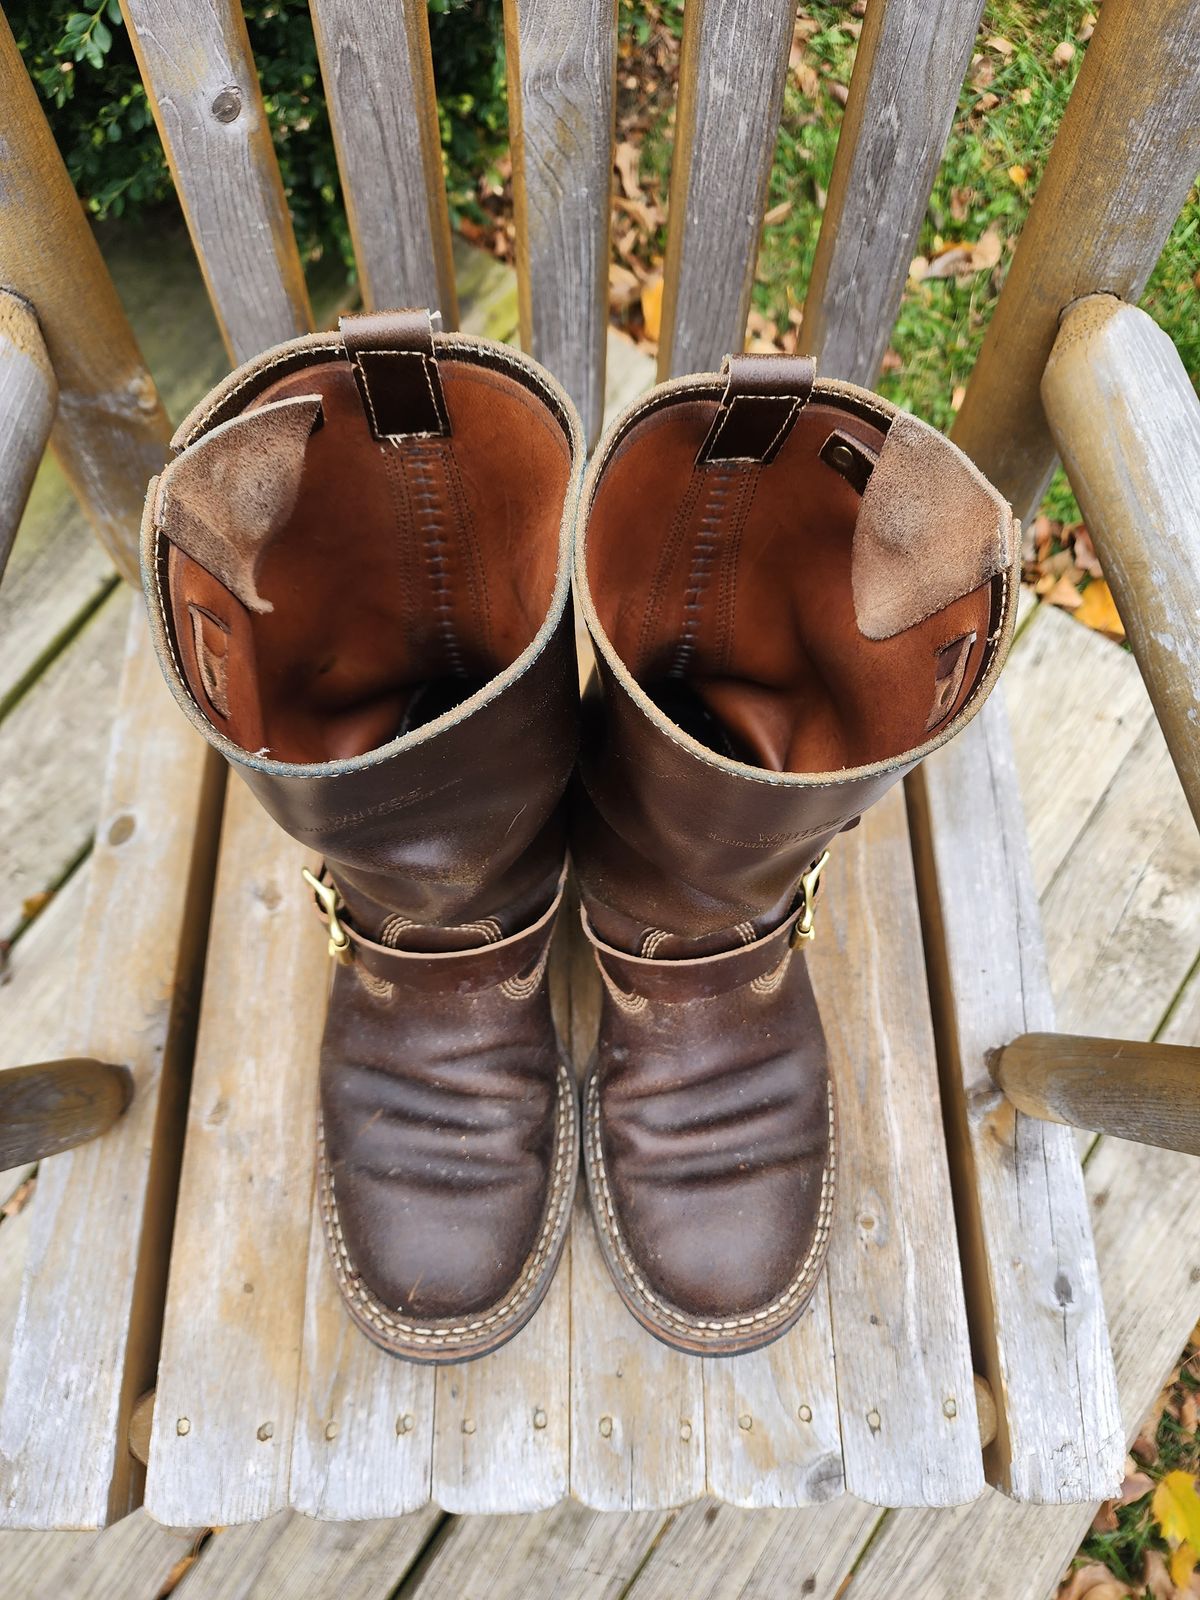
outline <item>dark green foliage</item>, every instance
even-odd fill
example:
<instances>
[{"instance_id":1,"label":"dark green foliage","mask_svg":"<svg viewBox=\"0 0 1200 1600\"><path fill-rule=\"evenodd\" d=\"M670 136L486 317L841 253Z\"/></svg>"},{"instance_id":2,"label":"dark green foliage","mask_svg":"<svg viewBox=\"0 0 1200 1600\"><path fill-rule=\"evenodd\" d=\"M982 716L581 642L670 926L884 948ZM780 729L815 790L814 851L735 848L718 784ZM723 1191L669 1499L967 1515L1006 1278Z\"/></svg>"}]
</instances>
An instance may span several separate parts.
<instances>
[{"instance_id":1,"label":"dark green foliage","mask_svg":"<svg viewBox=\"0 0 1200 1600\"><path fill-rule=\"evenodd\" d=\"M75 184L95 217L121 216L169 198L172 185L117 0L64 0L7 0L6 12ZM351 266L351 252L306 0L246 0L244 11L299 244L306 260L315 261L332 248ZM451 212L479 217L476 188L493 170L507 143L501 0L428 0Z\"/></svg>"}]
</instances>

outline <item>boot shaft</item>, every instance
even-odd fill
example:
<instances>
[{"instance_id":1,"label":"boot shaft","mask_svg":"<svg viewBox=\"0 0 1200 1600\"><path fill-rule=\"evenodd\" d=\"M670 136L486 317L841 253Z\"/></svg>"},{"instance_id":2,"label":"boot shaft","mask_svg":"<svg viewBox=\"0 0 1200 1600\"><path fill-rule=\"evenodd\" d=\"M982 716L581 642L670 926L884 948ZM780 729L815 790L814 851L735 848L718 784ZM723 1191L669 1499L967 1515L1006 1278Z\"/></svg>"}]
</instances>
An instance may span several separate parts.
<instances>
[{"instance_id":1,"label":"boot shaft","mask_svg":"<svg viewBox=\"0 0 1200 1600\"><path fill-rule=\"evenodd\" d=\"M432 335L425 313L387 313L343 320L342 333L310 336L266 353L232 375L186 420L173 441L178 455L151 486L143 532L143 568L154 636L165 674L188 715L289 833L324 856L352 912L366 930L395 913L418 925L466 923L504 911L517 927L544 908L560 870L564 845L561 801L577 746L576 668L568 606L570 549L583 447L578 422L567 396L537 365L486 341Z\"/></svg>"},{"instance_id":2,"label":"boot shaft","mask_svg":"<svg viewBox=\"0 0 1200 1600\"><path fill-rule=\"evenodd\" d=\"M966 458L936 431L853 385L815 381L811 362L798 358L743 356L727 361L725 372L665 384L615 422L598 450L584 485L575 583L599 665L586 704L572 851L593 918L604 938L635 951L653 932L657 955L699 954L772 927L791 908L799 879L833 837L975 713L995 682L1012 637L1019 572L1019 539L1009 508Z\"/></svg>"}]
</instances>

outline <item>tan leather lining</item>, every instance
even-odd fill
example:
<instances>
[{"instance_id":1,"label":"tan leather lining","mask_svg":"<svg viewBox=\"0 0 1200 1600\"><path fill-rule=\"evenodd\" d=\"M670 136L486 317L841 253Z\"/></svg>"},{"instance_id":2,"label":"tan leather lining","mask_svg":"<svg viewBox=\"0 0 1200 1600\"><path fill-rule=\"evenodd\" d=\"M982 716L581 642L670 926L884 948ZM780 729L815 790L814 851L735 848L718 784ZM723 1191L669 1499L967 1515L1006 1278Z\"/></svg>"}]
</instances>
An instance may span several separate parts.
<instances>
[{"instance_id":1,"label":"tan leather lining","mask_svg":"<svg viewBox=\"0 0 1200 1600\"><path fill-rule=\"evenodd\" d=\"M569 443L556 417L539 398L506 374L444 358L438 365L454 437L415 437L380 443L373 436L349 362L336 360L289 374L262 391L249 412L224 426L236 436L266 409L306 396L318 396L324 425L308 439L294 501L255 552L256 589L239 592L219 579L233 574L241 506L233 489L209 505L203 542L180 543L168 516L161 525L174 547L168 567L171 619L188 685L204 709L222 712L205 687L214 681L212 665L199 657L188 607L199 604L229 634L227 679L241 686L220 726L238 744L282 760L312 762L361 754L393 738L417 689L440 678L471 684L503 670L528 646L544 619L554 588L562 507L570 466ZM207 449L206 481L221 473L219 452L207 448L215 432L190 447L164 478ZM255 597L270 610L247 606Z\"/></svg>"},{"instance_id":2,"label":"tan leather lining","mask_svg":"<svg viewBox=\"0 0 1200 1600\"><path fill-rule=\"evenodd\" d=\"M772 463L723 463L721 516L713 517L712 492L693 478L717 469L693 466L718 410L715 401L684 395L642 417L616 446L596 484L589 520L587 572L600 621L618 653L644 686L680 674L737 742L739 758L775 771L830 772L898 757L923 743L934 704L942 721L960 707L983 669L993 607L993 582L990 577L890 638L865 637L856 614L853 565L861 496L820 454L835 428L883 458L885 430L818 395L802 410ZM997 503L989 496L987 528L959 523L926 526L930 567L955 562L955 540L996 545ZM951 706L937 677L939 651L970 633L974 635ZM957 454L942 440L942 455Z\"/></svg>"}]
</instances>

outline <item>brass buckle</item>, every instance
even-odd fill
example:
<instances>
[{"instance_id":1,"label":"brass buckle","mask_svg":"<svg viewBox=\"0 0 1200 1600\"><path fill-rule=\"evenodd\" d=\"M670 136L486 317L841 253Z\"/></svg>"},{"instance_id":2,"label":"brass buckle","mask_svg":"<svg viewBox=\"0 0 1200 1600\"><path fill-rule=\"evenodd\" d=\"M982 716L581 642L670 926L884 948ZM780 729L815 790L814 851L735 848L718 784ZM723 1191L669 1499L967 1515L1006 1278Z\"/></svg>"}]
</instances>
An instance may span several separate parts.
<instances>
[{"instance_id":1,"label":"brass buckle","mask_svg":"<svg viewBox=\"0 0 1200 1600\"><path fill-rule=\"evenodd\" d=\"M800 893L801 909L790 938L790 945L794 949L801 943L811 942L815 937L815 908L822 875L829 860L829 852L827 849L800 880Z\"/></svg>"},{"instance_id":2,"label":"brass buckle","mask_svg":"<svg viewBox=\"0 0 1200 1600\"><path fill-rule=\"evenodd\" d=\"M330 956L341 964L349 963L354 957L348 932L338 917L338 910L342 903L340 895L335 885L303 868L302 877L312 890L316 898L319 910L326 920L329 937L328 948Z\"/></svg>"}]
</instances>

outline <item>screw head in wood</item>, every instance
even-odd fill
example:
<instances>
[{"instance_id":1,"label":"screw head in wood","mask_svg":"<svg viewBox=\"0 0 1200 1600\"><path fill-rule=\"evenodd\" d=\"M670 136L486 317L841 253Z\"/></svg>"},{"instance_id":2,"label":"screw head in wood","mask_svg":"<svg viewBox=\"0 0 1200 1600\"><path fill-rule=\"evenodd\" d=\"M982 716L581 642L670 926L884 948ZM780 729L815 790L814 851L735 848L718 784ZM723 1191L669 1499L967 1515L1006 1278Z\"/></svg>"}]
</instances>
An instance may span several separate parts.
<instances>
[{"instance_id":1,"label":"screw head in wood","mask_svg":"<svg viewBox=\"0 0 1200 1600\"><path fill-rule=\"evenodd\" d=\"M753 1426L753 1419L750 1413L744 1413L739 1416L738 1420L739 1428L745 1431L751 1431Z\"/></svg>"},{"instance_id":2,"label":"screw head in wood","mask_svg":"<svg viewBox=\"0 0 1200 1600\"><path fill-rule=\"evenodd\" d=\"M190 1421L187 1417L181 1417L177 1419L176 1430L178 1436L186 1436L190 1431L191 1426Z\"/></svg>"},{"instance_id":3,"label":"screw head in wood","mask_svg":"<svg viewBox=\"0 0 1200 1600\"><path fill-rule=\"evenodd\" d=\"M257 1429L257 1438L262 1442L267 1442L273 1438L274 1430L273 1422L267 1420Z\"/></svg>"},{"instance_id":4,"label":"screw head in wood","mask_svg":"<svg viewBox=\"0 0 1200 1600\"><path fill-rule=\"evenodd\" d=\"M533 1425L535 1429L542 1430L547 1427L547 1413L540 1407L535 1409L533 1416Z\"/></svg>"},{"instance_id":5,"label":"screw head in wood","mask_svg":"<svg viewBox=\"0 0 1200 1600\"><path fill-rule=\"evenodd\" d=\"M397 1436L403 1436L412 1432L415 1424L413 1416L408 1412L397 1417L395 1428Z\"/></svg>"},{"instance_id":6,"label":"screw head in wood","mask_svg":"<svg viewBox=\"0 0 1200 1600\"><path fill-rule=\"evenodd\" d=\"M611 1437L613 1430L613 1420L610 1416L606 1415L601 1417L599 1424L599 1430L602 1437L607 1438Z\"/></svg>"},{"instance_id":7,"label":"screw head in wood","mask_svg":"<svg viewBox=\"0 0 1200 1600\"><path fill-rule=\"evenodd\" d=\"M237 119L242 110L242 96L238 87L230 85L222 89L214 99L210 109L214 118L220 122L228 124Z\"/></svg>"},{"instance_id":8,"label":"screw head in wood","mask_svg":"<svg viewBox=\"0 0 1200 1600\"><path fill-rule=\"evenodd\" d=\"M813 1414L810 1405L804 1404L799 1407L798 1412L799 1419L805 1423L811 1423Z\"/></svg>"}]
</instances>

